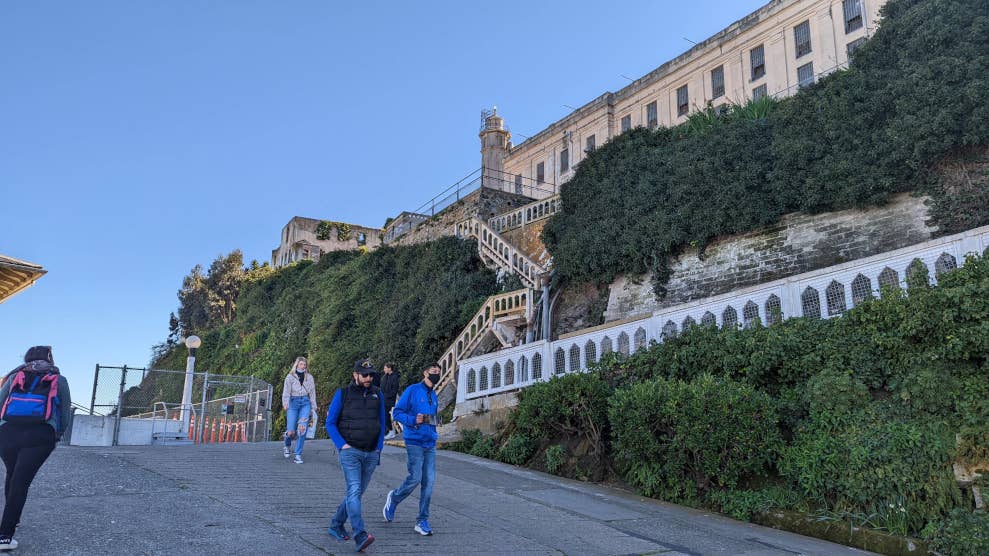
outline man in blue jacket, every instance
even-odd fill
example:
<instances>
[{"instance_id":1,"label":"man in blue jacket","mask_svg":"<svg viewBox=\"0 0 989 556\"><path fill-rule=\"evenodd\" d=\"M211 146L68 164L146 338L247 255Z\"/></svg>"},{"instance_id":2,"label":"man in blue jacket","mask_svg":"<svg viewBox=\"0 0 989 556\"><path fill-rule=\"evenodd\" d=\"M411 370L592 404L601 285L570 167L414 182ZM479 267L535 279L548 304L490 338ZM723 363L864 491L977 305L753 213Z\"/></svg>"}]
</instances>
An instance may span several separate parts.
<instances>
[{"instance_id":1,"label":"man in blue jacket","mask_svg":"<svg viewBox=\"0 0 989 556\"><path fill-rule=\"evenodd\" d=\"M412 493L416 486L421 486L420 494L419 511L414 530L421 535L427 536L433 534L428 522L430 501L435 477L435 465L437 430L437 397L434 389L440 379L440 366L433 364L423 370L423 381L406 388L396 405L393 412L394 419L404 425L403 433L408 459L407 464L409 475L401 486L389 492L383 511L384 519L389 522L393 521L397 506Z\"/></svg>"},{"instance_id":2,"label":"man in blue jacket","mask_svg":"<svg viewBox=\"0 0 989 556\"><path fill-rule=\"evenodd\" d=\"M329 407L326 422L326 431L338 449L339 460L346 482L346 495L331 522L328 533L339 541L345 541L351 538L344 526L349 516L357 552L362 551L374 541L374 536L367 532L362 517L361 498L379 462L385 434L385 404L379 390L371 384L377 371L368 360L358 360L355 365L352 383L345 388L337 390Z\"/></svg>"}]
</instances>

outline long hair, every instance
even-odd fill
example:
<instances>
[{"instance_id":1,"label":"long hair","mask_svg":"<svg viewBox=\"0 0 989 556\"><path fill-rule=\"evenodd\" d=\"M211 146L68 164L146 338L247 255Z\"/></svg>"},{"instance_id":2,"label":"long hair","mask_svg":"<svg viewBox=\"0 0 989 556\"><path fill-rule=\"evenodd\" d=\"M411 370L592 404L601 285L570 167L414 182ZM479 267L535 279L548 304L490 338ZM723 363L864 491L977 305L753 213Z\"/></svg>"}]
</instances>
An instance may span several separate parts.
<instances>
[{"instance_id":1,"label":"long hair","mask_svg":"<svg viewBox=\"0 0 989 556\"><path fill-rule=\"evenodd\" d=\"M307 365L307 372L308 370L308 362L306 358L302 356L298 356L295 360L292 366L291 371L293 372L297 372L298 366L300 362L305 362Z\"/></svg>"}]
</instances>

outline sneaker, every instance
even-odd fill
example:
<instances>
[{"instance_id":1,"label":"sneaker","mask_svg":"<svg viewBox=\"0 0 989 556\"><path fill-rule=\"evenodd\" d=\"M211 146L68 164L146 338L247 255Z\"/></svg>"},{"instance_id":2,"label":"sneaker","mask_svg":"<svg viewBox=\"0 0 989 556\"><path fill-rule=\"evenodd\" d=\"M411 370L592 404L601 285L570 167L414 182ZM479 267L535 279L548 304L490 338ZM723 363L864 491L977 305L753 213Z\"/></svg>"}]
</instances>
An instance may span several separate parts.
<instances>
[{"instance_id":1,"label":"sneaker","mask_svg":"<svg viewBox=\"0 0 989 556\"><path fill-rule=\"evenodd\" d=\"M10 537L6 536L0 536L0 550L12 550L17 548L18 542Z\"/></svg>"},{"instance_id":2,"label":"sneaker","mask_svg":"<svg viewBox=\"0 0 989 556\"><path fill-rule=\"evenodd\" d=\"M390 440L396 437L396 435L394 431L390 431L385 435L384 439L386 440Z\"/></svg>"},{"instance_id":3,"label":"sneaker","mask_svg":"<svg viewBox=\"0 0 989 556\"><path fill-rule=\"evenodd\" d=\"M356 543L355 550L357 552L361 552L373 543L375 539L373 535L365 532L362 532L356 537L355 542Z\"/></svg>"},{"instance_id":4,"label":"sneaker","mask_svg":"<svg viewBox=\"0 0 989 556\"><path fill-rule=\"evenodd\" d=\"M425 536L429 536L433 534L432 530L429 525L427 520L419 520L416 524L414 530L421 535Z\"/></svg>"},{"instance_id":5,"label":"sneaker","mask_svg":"<svg viewBox=\"0 0 989 556\"><path fill-rule=\"evenodd\" d=\"M396 509L396 505L393 504L393 496L394 490L388 492L386 502L383 508L383 514L384 520L391 523L394 519Z\"/></svg>"},{"instance_id":6,"label":"sneaker","mask_svg":"<svg viewBox=\"0 0 989 556\"><path fill-rule=\"evenodd\" d=\"M283 457L287 459L291 457L291 455L290 448L287 446L283 446Z\"/></svg>"},{"instance_id":7,"label":"sneaker","mask_svg":"<svg viewBox=\"0 0 989 556\"><path fill-rule=\"evenodd\" d=\"M333 537L340 542L346 541L351 539L350 535L346 531L346 529L342 526L333 526L331 525L328 529L328 534Z\"/></svg>"},{"instance_id":8,"label":"sneaker","mask_svg":"<svg viewBox=\"0 0 989 556\"><path fill-rule=\"evenodd\" d=\"M303 464L304 462L301 456L302 455L295 455L294 462L294 463L299 464Z\"/></svg>"}]
</instances>

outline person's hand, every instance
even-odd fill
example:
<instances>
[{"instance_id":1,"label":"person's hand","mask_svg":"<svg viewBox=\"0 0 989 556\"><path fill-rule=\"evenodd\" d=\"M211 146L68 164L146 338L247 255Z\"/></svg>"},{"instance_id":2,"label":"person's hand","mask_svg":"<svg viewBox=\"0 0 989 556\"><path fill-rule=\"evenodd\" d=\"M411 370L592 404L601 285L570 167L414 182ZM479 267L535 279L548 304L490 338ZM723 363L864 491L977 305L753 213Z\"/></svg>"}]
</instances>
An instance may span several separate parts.
<instances>
[{"instance_id":1,"label":"person's hand","mask_svg":"<svg viewBox=\"0 0 989 556\"><path fill-rule=\"evenodd\" d=\"M348 444L344 444L342 448L341 447L341 451L344 450L349 449L352 447Z\"/></svg>"},{"instance_id":2,"label":"person's hand","mask_svg":"<svg viewBox=\"0 0 989 556\"><path fill-rule=\"evenodd\" d=\"M424 414L418 413L416 417L416 424L422 424L424 421Z\"/></svg>"}]
</instances>

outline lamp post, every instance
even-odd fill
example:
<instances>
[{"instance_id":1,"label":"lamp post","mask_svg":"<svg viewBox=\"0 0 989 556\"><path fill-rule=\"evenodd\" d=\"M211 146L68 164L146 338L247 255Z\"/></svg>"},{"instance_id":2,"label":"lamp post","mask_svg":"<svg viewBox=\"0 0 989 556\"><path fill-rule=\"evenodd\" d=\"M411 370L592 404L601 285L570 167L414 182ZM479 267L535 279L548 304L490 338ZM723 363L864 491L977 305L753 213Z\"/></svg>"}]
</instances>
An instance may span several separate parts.
<instances>
[{"instance_id":1,"label":"lamp post","mask_svg":"<svg viewBox=\"0 0 989 556\"><path fill-rule=\"evenodd\" d=\"M182 432L188 433L190 425L191 413L192 408L191 403L194 375L194 368L196 351L201 345L201 339L197 336L193 335L185 338L185 344L189 351L185 374L185 379L181 406L182 424Z\"/></svg>"}]
</instances>

